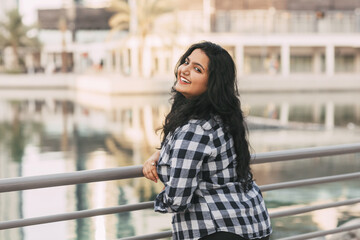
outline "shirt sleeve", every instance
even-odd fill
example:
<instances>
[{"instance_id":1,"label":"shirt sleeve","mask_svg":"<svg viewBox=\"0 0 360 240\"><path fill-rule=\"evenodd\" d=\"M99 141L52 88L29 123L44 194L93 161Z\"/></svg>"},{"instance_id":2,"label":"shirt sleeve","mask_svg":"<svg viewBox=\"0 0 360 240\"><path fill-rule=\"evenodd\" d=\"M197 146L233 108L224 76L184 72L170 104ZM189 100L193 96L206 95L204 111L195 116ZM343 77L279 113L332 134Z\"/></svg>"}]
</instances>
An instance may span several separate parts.
<instances>
[{"instance_id":1,"label":"shirt sleeve","mask_svg":"<svg viewBox=\"0 0 360 240\"><path fill-rule=\"evenodd\" d=\"M199 178L199 173L203 162L211 153L211 149L209 143L210 138L202 128L198 125L186 125L176 132L172 140L168 142L169 146L163 153L168 160L168 164L167 166L169 174L167 181L164 181L165 189L155 198L155 211L164 213L169 212L178 212L186 210L191 203L194 193L198 186Z\"/></svg>"}]
</instances>

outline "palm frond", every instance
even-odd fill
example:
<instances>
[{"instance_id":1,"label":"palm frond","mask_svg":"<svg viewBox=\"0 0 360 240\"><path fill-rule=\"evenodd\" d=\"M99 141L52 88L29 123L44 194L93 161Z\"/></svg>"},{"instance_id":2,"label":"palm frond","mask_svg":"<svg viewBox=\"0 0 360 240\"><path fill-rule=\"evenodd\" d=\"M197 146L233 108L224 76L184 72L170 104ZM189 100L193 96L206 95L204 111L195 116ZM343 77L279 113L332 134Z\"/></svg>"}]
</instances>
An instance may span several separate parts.
<instances>
[{"instance_id":1,"label":"palm frond","mask_svg":"<svg viewBox=\"0 0 360 240\"><path fill-rule=\"evenodd\" d=\"M37 50L40 48L40 41L36 37L32 37L28 36L28 32L33 28L27 26L23 24L21 15L16 8L7 12L6 15L6 19L0 23L0 46L3 47L11 46L14 52L17 59L15 61L14 68L19 67L19 64L21 64L21 61L19 61L19 47L23 47L22 52L30 51L28 49Z\"/></svg>"},{"instance_id":2,"label":"palm frond","mask_svg":"<svg viewBox=\"0 0 360 240\"><path fill-rule=\"evenodd\" d=\"M117 28L119 24L120 25L127 25L128 28L130 21L130 16L128 15L117 13L119 14L116 14L109 19L109 26L112 28Z\"/></svg>"},{"instance_id":3,"label":"palm frond","mask_svg":"<svg viewBox=\"0 0 360 240\"><path fill-rule=\"evenodd\" d=\"M174 11L174 0L133 0L137 2L136 3L137 34L144 36L151 32L155 21L160 15ZM121 30L128 29L130 24L131 14L131 10L129 5L126 1L122 0L113 0L110 8L116 13L111 17L109 21L109 25L113 31L117 29Z\"/></svg>"},{"instance_id":4,"label":"palm frond","mask_svg":"<svg viewBox=\"0 0 360 240\"><path fill-rule=\"evenodd\" d=\"M127 2L123 0L112 0L109 7L106 9L109 11L120 13L130 14L130 8Z\"/></svg>"},{"instance_id":5,"label":"palm frond","mask_svg":"<svg viewBox=\"0 0 360 240\"><path fill-rule=\"evenodd\" d=\"M172 0L156 0L152 2L152 7L151 5L150 11L151 11L153 15L157 16L174 11L174 1Z\"/></svg>"}]
</instances>

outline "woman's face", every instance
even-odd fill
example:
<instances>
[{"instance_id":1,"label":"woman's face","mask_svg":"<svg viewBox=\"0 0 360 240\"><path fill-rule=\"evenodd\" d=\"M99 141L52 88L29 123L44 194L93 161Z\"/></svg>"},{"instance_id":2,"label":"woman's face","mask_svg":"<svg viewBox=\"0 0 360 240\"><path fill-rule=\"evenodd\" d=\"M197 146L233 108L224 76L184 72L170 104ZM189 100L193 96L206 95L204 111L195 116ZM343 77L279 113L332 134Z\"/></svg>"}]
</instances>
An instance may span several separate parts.
<instances>
[{"instance_id":1,"label":"woman's face","mask_svg":"<svg viewBox=\"0 0 360 240\"><path fill-rule=\"evenodd\" d=\"M208 71L209 59L207 55L200 49L195 49L185 60L185 62L178 67L177 74L177 79L175 87L175 90L183 94L186 98L190 98L198 96L205 92L207 90L208 76Z\"/></svg>"}]
</instances>

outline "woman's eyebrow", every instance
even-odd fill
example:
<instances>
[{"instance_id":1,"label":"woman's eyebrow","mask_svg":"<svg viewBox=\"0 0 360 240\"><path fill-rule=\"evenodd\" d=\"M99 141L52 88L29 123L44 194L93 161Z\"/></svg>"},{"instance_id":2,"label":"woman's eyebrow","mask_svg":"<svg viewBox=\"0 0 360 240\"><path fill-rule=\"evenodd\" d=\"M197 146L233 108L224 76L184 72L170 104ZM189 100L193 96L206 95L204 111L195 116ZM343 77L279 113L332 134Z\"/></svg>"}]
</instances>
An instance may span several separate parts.
<instances>
[{"instance_id":1,"label":"woman's eyebrow","mask_svg":"<svg viewBox=\"0 0 360 240\"><path fill-rule=\"evenodd\" d=\"M199 66L205 71L205 69L200 63L194 62L193 63L194 65L198 65ZM188 57L185 59L189 62L191 62L191 59Z\"/></svg>"}]
</instances>

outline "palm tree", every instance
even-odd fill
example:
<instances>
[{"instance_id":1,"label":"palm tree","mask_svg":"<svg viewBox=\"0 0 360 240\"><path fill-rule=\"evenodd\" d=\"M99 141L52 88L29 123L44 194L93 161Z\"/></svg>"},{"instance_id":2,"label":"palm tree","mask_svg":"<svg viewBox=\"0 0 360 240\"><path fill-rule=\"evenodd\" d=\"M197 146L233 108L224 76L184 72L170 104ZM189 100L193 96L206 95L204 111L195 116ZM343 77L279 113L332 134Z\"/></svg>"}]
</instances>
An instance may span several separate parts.
<instances>
[{"instance_id":1,"label":"palm tree","mask_svg":"<svg viewBox=\"0 0 360 240\"><path fill-rule=\"evenodd\" d=\"M13 51L14 56L14 60L12 64L14 69L18 71L23 63L21 63L19 53L19 48L26 47L36 49L40 49L40 44L39 40L35 37L29 37L28 35L29 31L33 29L33 28L24 25L22 21L22 17L17 9L13 9L6 13L7 21L0 22L0 46L2 49L6 47L11 47Z\"/></svg>"},{"instance_id":2,"label":"palm tree","mask_svg":"<svg viewBox=\"0 0 360 240\"><path fill-rule=\"evenodd\" d=\"M139 37L140 43L139 50L139 58L140 74L142 73L141 69L142 63L143 46L147 35L151 33L154 24L156 19L160 16L166 13L172 12L174 9L172 0L112 0L109 10L116 13L111 17L109 21L109 25L112 33L123 30L129 31L130 35Z\"/></svg>"}]
</instances>

